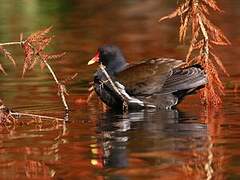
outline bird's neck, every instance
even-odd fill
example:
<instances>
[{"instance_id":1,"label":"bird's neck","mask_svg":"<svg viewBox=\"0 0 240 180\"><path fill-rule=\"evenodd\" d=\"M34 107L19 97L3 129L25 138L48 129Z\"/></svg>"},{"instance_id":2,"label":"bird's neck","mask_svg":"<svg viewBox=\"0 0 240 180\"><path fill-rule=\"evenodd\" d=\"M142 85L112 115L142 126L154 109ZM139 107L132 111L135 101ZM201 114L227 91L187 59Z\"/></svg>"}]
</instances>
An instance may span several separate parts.
<instances>
[{"instance_id":1,"label":"bird's neck","mask_svg":"<svg viewBox=\"0 0 240 180\"><path fill-rule=\"evenodd\" d=\"M124 69L128 64L125 60L124 58L120 59L119 59L114 62L115 61L110 61L113 63L109 63L106 68L107 72L111 75L114 75L118 73Z\"/></svg>"}]
</instances>

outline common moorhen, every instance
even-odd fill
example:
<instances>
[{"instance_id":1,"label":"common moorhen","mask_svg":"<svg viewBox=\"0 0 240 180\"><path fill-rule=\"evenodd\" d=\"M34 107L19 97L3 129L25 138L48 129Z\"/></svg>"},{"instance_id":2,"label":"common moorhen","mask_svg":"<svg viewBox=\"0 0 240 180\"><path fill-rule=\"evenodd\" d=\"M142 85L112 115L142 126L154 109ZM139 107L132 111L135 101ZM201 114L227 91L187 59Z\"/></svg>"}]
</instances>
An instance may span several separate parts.
<instances>
[{"instance_id":1,"label":"common moorhen","mask_svg":"<svg viewBox=\"0 0 240 180\"><path fill-rule=\"evenodd\" d=\"M98 68L97 72L94 75L94 89L103 102L111 108L119 109L123 107L123 103L127 102L128 108L133 109L156 108L165 109L169 109L177 105L182 100L184 96L191 94L204 86L207 82L207 77L200 65L197 64L192 66L186 67L184 65L184 61L166 58L154 58L141 61L135 64L128 64L125 59L121 51L118 47L111 45L105 45L99 48L94 58L89 61L88 65L97 62L104 65L106 71L105 74L102 68ZM110 78L113 83L109 82L109 76ZM107 74L109 75L108 79L106 75ZM114 82L115 89L113 86ZM116 90L117 86L118 93Z\"/></svg>"}]
</instances>

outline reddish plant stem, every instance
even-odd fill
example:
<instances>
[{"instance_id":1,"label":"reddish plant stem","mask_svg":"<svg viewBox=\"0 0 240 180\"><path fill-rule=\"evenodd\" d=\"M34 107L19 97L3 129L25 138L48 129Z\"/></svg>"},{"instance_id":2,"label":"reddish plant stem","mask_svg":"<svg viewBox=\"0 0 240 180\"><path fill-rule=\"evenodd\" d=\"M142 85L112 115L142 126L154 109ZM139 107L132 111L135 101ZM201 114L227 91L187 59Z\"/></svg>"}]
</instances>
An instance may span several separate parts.
<instances>
[{"instance_id":1,"label":"reddish plant stem","mask_svg":"<svg viewBox=\"0 0 240 180\"><path fill-rule=\"evenodd\" d=\"M63 84L61 84L56 75L51 67L43 57L38 53L36 55L40 57L41 61L45 64L52 76L58 87L59 93L60 96L63 104L66 111L69 111L69 108L67 104L66 99L64 93L65 95L65 88ZM11 42L4 43L0 43L0 46L4 46L17 45L21 45L27 41L21 40L21 41ZM35 49L29 42L28 44L33 50L34 52L35 50Z\"/></svg>"},{"instance_id":2,"label":"reddish plant stem","mask_svg":"<svg viewBox=\"0 0 240 180\"><path fill-rule=\"evenodd\" d=\"M63 84L61 84L57 78L57 77L50 65L48 64L46 60L45 61L39 53L39 57L40 57L42 62L44 63L50 72L53 78L58 86L59 94L61 98L61 99L66 111L69 111L69 109L68 105L66 101L65 94L64 96L65 92L65 88Z\"/></svg>"},{"instance_id":3,"label":"reddish plant stem","mask_svg":"<svg viewBox=\"0 0 240 180\"><path fill-rule=\"evenodd\" d=\"M41 55L42 54L37 53L36 55L40 57L41 61L45 64L52 76L58 87L59 93L60 96L63 104L66 111L69 111L69 107L68 107L64 93L65 93L65 89L63 84L61 84L52 68L51 67L47 62ZM29 43L28 44L33 50L35 53L35 48Z\"/></svg>"}]
</instances>

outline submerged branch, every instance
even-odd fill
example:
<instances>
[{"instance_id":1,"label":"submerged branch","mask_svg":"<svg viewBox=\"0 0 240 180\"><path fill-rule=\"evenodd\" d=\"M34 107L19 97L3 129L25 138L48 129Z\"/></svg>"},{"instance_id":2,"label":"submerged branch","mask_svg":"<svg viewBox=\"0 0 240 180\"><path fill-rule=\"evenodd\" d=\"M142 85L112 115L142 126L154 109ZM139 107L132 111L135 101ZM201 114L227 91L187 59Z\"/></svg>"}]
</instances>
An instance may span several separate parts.
<instances>
[{"instance_id":1,"label":"submerged branch","mask_svg":"<svg viewBox=\"0 0 240 180\"><path fill-rule=\"evenodd\" d=\"M41 120L45 119L59 121L65 121L65 120L61 118L51 117L52 116L38 115L29 113L15 112L14 112L3 104L3 103L0 99L0 126L2 126L16 124L18 119L23 116L29 117L33 119L35 119L37 118Z\"/></svg>"},{"instance_id":2,"label":"submerged branch","mask_svg":"<svg viewBox=\"0 0 240 180\"><path fill-rule=\"evenodd\" d=\"M27 113L15 112L10 112L10 115L15 116L22 117L20 116L25 116L33 118L46 119L54 120L59 121L64 121L64 119L60 118L53 117L49 116L39 115Z\"/></svg>"}]
</instances>

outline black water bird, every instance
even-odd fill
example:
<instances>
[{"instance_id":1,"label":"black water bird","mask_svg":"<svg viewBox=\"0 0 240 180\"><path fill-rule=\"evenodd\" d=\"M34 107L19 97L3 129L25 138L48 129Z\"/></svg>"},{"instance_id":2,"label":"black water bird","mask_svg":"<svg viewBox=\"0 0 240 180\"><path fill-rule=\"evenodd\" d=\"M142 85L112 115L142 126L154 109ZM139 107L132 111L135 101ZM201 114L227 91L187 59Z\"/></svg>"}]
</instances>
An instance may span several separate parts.
<instances>
[{"instance_id":1,"label":"black water bird","mask_svg":"<svg viewBox=\"0 0 240 180\"><path fill-rule=\"evenodd\" d=\"M196 64L197 65L188 66L181 60L165 58L154 58L137 62L136 64L131 64L127 63L121 51L118 47L111 45L104 45L98 49L96 54L88 63L88 65L97 62L105 66L105 69L118 91L112 85L101 68L98 68L97 72L94 75L94 89L102 101L111 108L116 109L122 109L123 105L123 102L127 102L128 108L131 109L143 109L148 108L169 109L176 106L185 96L193 93L204 86L207 82L207 77L200 65ZM118 92L120 92L120 96Z\"/></svg>"}]
</instances>

